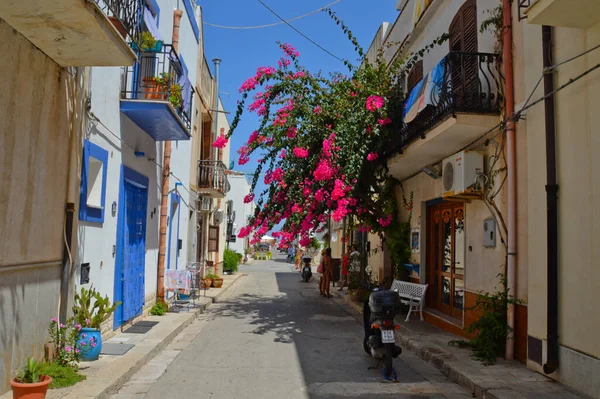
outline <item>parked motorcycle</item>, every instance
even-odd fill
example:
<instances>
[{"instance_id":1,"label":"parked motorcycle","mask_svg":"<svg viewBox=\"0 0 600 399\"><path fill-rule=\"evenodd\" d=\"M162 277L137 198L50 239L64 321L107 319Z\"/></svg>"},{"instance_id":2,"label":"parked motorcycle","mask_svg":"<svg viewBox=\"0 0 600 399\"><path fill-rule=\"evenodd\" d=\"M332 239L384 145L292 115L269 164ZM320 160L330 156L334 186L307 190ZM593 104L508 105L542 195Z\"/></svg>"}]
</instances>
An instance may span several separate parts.
<instances>
[{"instance_id":1,"label":"parked motorcycle","mask_svg":"<svg viewBox=\"0 0 600 399\"><path fill-rule=\"evenodd\" d=\"M377 368L383 362L383 375L386 380L393 381L397 380L397 375L393 365L393 359L398 357L402 353L402 349L396 344L395 330L401 327L394 323L394 317L400 311L401 303L397 292L386 290L375 290L364 303L363 313L364 317L365 338L363 343L365 351L371 356L378 361Z\"/></svg>"},{"instance_id":2,"label":"parked motorcycle","mask_svg":"<svg viewBox=\"0 0 600 399\"><path fill-rule=\"evenodd\" d=\"M303 258L302 276L302 280L307 283L309 282L312 276L312 271L310 263L311 262L311 258Z\"/></svg>"}]
</instances>

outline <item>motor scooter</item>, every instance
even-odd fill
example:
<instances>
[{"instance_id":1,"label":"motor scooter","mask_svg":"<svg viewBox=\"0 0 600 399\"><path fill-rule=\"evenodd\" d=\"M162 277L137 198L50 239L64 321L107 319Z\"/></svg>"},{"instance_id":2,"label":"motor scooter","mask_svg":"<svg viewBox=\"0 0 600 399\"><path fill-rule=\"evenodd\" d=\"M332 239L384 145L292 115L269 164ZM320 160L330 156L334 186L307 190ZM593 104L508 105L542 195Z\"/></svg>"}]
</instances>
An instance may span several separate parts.
<instances>
[{"instance_id":1,"label":"motor scooter","mask_svg":"<svg viewBox=\"0 0 600 399\"><path fill-rule=\"evenodd\" d=\"M393 365L393 359L398 357L403 351L396 343L395 331L401 327L395 324L394 319L395 315L400 311L401 303L398 293L394 291L376 289L364 303L363 310L365 335L363 343L364 350L371 356L378 361L377 366L368 369L377 369L383 362L383 376L386 380L393 381L397 381L397 375Z\"/></svg>"},{"instance_id":2,"label":"motor scooter","mask_svg":"<svg viewBox=\"0 0 600 399\"><path fill-rule=\"evenodd\" d=\"M302 277L302 281L306 283L308 283L312 277L312 271L310 263L311 262L311 258L305 258L307 257L303 258Z\"/></svg>"}]
</instances>

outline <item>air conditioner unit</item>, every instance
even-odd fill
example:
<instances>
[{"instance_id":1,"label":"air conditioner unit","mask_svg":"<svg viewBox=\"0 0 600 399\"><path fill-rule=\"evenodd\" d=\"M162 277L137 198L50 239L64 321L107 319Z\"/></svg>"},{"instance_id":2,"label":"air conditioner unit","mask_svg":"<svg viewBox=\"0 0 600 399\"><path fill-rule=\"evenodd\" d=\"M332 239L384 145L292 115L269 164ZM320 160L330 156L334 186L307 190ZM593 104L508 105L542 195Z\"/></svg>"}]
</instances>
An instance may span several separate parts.
<instances>
[{"instance_id":1,"label":"air conditioner unit","mask_svg":"<svg viewBox=\"0 0 600 399\"><path fill-rule=\"evenodd\" d=\"M202 212L209 212L211 211L212 203L212 199L209 197L203 197L198 200L199 208L198 210Z\"/></svg>"},{"instance_id":2,"label":"air conditioner unit","mask_svg":"<svg viewBox=\"0 0 600 399\"><path fill-rule=\"evenodd\" d=\"M219 225L223 222L224 218L224 211L220 209L216 209L212 216L212 224L215 225Z\"/></svg>"},{"instance_id":3,"label":"air conditioner unit","mask_svg":"<svg viewBox=\"0 0 600 399\"><path fill-rule=\"evenodd\" d=\"M477 182L477 176L484 173L483 166L483 157L482 153L475 151L462 151L444 160L442 164L442 197L448 197L457 196L463 194Z\"/></svg>"}]
</instances>

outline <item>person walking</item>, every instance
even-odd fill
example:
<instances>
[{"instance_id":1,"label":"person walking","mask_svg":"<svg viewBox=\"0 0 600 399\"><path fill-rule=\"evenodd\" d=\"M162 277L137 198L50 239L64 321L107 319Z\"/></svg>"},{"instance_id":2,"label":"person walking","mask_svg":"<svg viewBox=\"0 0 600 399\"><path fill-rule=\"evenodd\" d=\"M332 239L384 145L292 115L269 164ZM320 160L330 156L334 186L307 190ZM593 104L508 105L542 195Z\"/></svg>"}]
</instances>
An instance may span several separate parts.
<instances>
[{"instance_id":1,"label":"person walking","mask_svg":"<svg viewBox=\"0 0 600 399\"><path fill-rule=\"evenodd\" d=\"M342 258L342 278L341 285L338 291L342 291L344 287L348 284L348 269L351 250L351 248L349 245L346 252Z\"/></svg>"}]
</instances>

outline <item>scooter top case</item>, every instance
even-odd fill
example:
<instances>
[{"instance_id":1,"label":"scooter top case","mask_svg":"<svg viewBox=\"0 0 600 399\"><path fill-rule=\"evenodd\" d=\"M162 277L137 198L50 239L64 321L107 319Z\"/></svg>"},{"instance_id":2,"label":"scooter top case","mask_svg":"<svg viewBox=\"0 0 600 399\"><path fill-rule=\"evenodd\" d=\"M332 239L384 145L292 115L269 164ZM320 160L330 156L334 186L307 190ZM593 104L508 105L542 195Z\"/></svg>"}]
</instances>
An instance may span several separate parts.
<instances>
[{"instance_id":1,"label":"scooter top case","mask_svg":"<svg viewBox=\"0 0 600 399\"><path fill-rule=\"evenodd\" d=\"M376 291L371 294L369 298L369 307L371 312L374 317L393 317L400 312L401 306L401 302L398 293L394 291L383 290L381 291Z\"/></svg>"}]
</instances>

